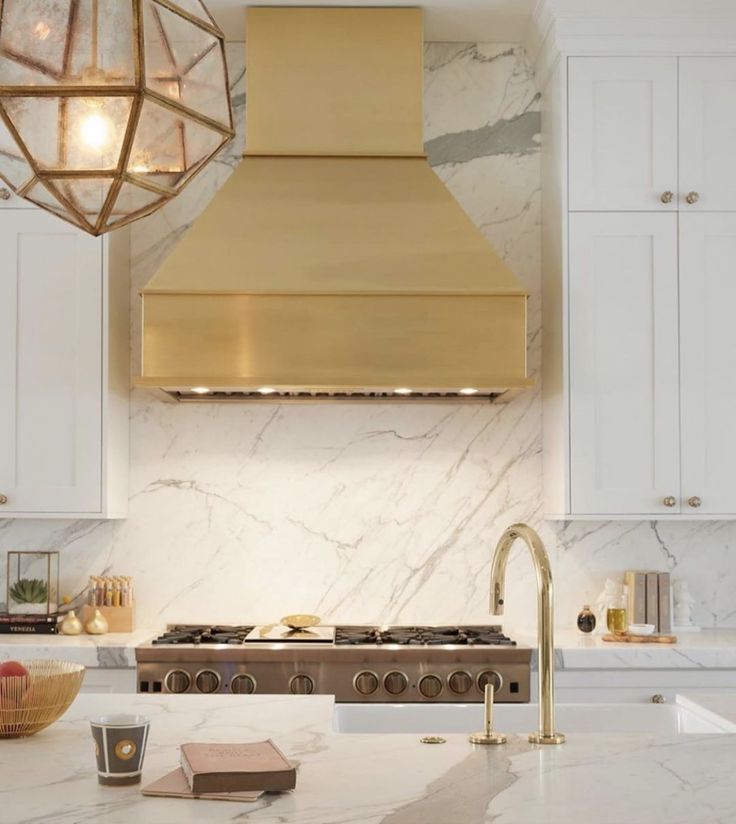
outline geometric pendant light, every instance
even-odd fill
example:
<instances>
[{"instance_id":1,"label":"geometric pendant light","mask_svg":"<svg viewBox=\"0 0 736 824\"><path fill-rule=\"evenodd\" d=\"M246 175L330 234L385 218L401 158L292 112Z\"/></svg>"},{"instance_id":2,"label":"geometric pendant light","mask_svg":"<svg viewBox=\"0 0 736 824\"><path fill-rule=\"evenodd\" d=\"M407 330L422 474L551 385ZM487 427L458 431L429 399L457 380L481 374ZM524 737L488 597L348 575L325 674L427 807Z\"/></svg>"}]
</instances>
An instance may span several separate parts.
<instances>
[{"instance_id":1,"label":"geometric pendant light","mask_svg":"<svg viewBox=\"0 0 736 824\"><path fill-rule=\"evenodd\" d=\"M233 137L234 131L223 35L201 0L0 0L0 177L20 196L97 236L153 212L176 195Z\"/></svg>"}]
</instances>

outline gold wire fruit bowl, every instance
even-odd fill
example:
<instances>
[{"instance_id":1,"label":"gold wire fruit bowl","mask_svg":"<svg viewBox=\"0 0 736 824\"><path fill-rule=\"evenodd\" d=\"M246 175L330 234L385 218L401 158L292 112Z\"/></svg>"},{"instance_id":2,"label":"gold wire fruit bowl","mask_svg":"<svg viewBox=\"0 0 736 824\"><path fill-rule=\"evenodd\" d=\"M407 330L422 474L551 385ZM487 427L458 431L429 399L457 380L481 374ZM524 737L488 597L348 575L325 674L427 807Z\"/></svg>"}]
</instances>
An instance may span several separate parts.
<instances>
[{"instance_id":1,"label":"gold wire fruit bowl","mask_svg":"<svg viewBox=\"0 0 736 824\"><path fill-rule=\"evenodd\" d=\"M75 699L81 687L85 669L83 665L70 662L49 660L34 660L19 662L28 670L29 676L7 676L0 678L0 738L13 738L30 736L49 726L61 717Z\"/></svg>"}]
</instances>

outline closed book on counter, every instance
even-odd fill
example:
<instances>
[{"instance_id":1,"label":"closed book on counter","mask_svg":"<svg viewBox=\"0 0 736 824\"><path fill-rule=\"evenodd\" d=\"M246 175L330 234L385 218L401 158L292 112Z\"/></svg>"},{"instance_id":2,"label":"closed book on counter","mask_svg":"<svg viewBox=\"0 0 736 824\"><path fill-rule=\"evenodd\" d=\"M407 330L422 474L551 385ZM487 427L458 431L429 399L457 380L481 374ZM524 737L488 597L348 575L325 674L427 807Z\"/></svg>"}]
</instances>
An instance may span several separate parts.
<instances>
[{"instance_id":1,"label":"closed book on counter","mask_svg":"<svg viewBox=\"0 0 736 824\"><path fill-rule=\"evenodd\" d=\"M646 623L646 573L639 571L625 571L624 581L627 588L627 622L630 624L641 624Z\"/></svg>"},{"instance_id":2,"label":"closed book on counter","mask_svg":"<svg viewBox=\"0 0 736 824\"><path fill-rule=\"evenodd\" d=\"M181 766L192 793L208 793L258 791L281 791L294 789L296 785L296 769L271 740L254 743L188 743L181 746Z\"/></svg>"},{"instance_id":3,"label":"closed book on counter","mask_svg":"<svg viewBox=\"0 0 736 824\"><path fill-rule=\"evenodd\" d=\"M655 632L659 632L659 592L658 573L649 571L646 575L646 623L654 625Z\"/></svg>"},{"instance_id":4,"label":"closed book on counter","mask_svg":"<svg viewBox=\"0 0 736 824\"><path fill-rule=\"evenodd\" d=\"M658 631L664 635L672 631L671 606L671 582L669 573L659 573L658 578L658 603L659 625Z\"/></svg>"}]
</instances>

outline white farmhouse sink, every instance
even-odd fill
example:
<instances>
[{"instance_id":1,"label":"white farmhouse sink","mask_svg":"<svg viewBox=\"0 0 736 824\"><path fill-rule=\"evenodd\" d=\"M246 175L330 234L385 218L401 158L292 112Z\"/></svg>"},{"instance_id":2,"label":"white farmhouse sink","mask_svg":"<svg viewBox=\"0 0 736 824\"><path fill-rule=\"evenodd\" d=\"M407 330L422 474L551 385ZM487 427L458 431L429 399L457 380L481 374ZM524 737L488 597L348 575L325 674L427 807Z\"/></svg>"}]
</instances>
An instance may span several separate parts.
<instances>
[{"instance_id":1,"label":"white farmhouse sink","mask_svg":"<svg viewBox=\"0 0 736 824\"><path fill-rule=\"evenodd\" d=\"M697 707L686 707L674 702L667 704L602 703L598 704L558 704L556 708L556 726L558 731L568 734L581 733L638 733L664 735L715 733L736 733L736 725L705 711L700 712ZM483 706L478 704L335 704L334 730L341 733L468 734L483 729ZM538 709L536 704L501 704L494 707L494 729L511 734L527 734L538 729Z\"/></svg>"}]
</instances>

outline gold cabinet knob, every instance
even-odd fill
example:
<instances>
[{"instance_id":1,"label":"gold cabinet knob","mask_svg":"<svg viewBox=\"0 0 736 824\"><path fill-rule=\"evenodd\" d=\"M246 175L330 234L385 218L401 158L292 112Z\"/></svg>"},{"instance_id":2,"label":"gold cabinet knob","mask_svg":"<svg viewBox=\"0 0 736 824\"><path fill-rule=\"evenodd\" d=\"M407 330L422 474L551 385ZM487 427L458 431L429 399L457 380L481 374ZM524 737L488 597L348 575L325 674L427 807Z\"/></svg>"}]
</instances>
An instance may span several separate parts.
<instances>
[{"instance_id":1,"label":"gold cabinet knob","mask_svg":"<svg viewBox=\"0 0 736 824\"><path fill-rule=\"evenodd\" d=\"M691 507L696 508L700 507L702 502L700 497L696 496L692 496L688 498L688 505Z\"/></svg>"},{"instance_id":2,"label":"gold cabinet knob","mask_svg":"<svg viewBox=\"0 0 736 824\"><path fill-rule=\"evenodd\" d=\"M694 204L698 202L699 198L699 193L694 191L690 191L686 196L686 202L689 204Z\"/></svg>"},{"instance_id":3,"label":"gold cabinet knob","mask_svg":"<svg viewBox=\"0 0 736 824\"><path fill-rule=\"evenodd\" d=\"M4 187L0 187L0 199L4 201L8 201L11 197L11 193L8 189Z\"/></svg>"},{"instance_id":4,"label":"gold cabinet knob","mask_svg":"<svg viewBox=\"0 0 736 824\"><path fill-rule=\"evenodd\" d=\"M663 499L663 502L664 506L669 507L674 507L676 504L676 498L673 496L668 496Z\"/></svg>"},{"instance_id":5,"label":"gold cabinet knob","mask_svg":"<svg viewBox=\"0 0 736 824\"><path fill-rule=\"evenodd\" d=\"M660 197L661 203L668 204L672 202L674 198L674 193L668 190L662 193Z\"/></svg>"},{"instance_id":6,"label":"gold cabinet knob","mask_svg":"<svg viewBox=\"0 0 736 824\"><path fill-rule=\"evenodd\" d=\"M2 494L0 494L0 505L3 505L8 503L8 499L6 495Z\"/></svg>"}]
</instances>

